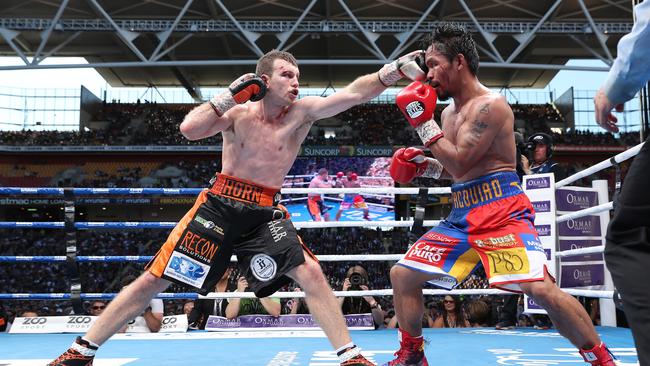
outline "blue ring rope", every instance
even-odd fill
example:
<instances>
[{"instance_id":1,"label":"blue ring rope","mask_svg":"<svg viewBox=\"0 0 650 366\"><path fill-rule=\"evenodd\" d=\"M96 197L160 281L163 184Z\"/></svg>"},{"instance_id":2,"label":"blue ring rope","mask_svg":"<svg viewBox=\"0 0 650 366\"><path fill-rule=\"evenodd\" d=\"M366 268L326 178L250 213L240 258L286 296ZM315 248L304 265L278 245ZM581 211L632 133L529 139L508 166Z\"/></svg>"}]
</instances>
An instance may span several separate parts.
<instances>
[{"instance_id":1,"label":"blue ring rope","mask_svg":"<svg viewBox=\"0 0 650 366\"><path fill-rule=\"evenodd\" d=\"M72 296L68 293L0 293L0 300L69 300ZM164 299L198 299L198 293L159 293L155 298ZM117 293L81 293L80 296L82 300L95 300L99 299L106 300L110 300L117 296Z\"/></svg>"},{"instance_id":2,"label":"blue ring rope","mask_svg":"<svg viewBox=\"0 0 650 366\"><path fill-rule=\"evenodd\" d=\"M77 262L149 262L154 256L76 256ZM66 256L0 256L0 262L66 262Z\"/></svg>"},{"instance_id":3,"label":"blue ring rope","mask_svg":"<svg viewBox=\"0 0 650 366\"><path fill-rule=\"evenodd\" d=\"M168 228L174 228L177 222L75 222L74 225L76 229L94 229L98 228L113 229L130 229L143 228L147 229ZM56 229L60 229L64 228L64 222L26 222L0 221L0 228L33 228Z\"/></svg>"},{"instance_id":4,"label":"blue ring rope","mask_svg":"<svg viewBox=\"0 0 650 366\"><path fill-rule=\"evenodd\" d=\"M73 195L198 195L204 188L72 188ZM12 187L0 187L0 195L43 195L64 196L64 188L50 188L42 187L34 188Z\"/></svg>"}]
</instances>

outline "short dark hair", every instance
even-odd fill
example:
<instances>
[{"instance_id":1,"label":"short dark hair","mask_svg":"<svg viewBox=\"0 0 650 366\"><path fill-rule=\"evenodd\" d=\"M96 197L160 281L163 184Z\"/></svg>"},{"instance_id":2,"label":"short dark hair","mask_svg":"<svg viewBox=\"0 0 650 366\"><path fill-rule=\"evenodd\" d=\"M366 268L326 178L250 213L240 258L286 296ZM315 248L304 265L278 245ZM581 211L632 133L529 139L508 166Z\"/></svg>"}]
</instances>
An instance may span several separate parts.
<instances>
[{"instance_id":1,"label":"short dark hair","mask_svg":"<svg viewBox=\"0 0 650 366\"><path fill-rule=\"evenodd\" d=\"M281 59L288 62L297 67L297 61L291 53L274 49L265 54L258 60L255 73L259 76L263 75L261 74L271 75L273 71L273 62L277 59Z\"/></svg>"},{"instance_id":2,"label":"short dark hair","mask_svg":"<svg viewBox=\"0 0 650 366\"><path fill-rule=\"evenodd\" d=\"M433 29L431 33L423 41L422 48L426 49L432 45L435 45L435 49L446 57L451 62L458 54L462 54L466 60L470 71L473 75L477 75L479 67L479 58L475 42L469 32L462 26L454 23L440 22Z\"/></svg>"}]
</instances>

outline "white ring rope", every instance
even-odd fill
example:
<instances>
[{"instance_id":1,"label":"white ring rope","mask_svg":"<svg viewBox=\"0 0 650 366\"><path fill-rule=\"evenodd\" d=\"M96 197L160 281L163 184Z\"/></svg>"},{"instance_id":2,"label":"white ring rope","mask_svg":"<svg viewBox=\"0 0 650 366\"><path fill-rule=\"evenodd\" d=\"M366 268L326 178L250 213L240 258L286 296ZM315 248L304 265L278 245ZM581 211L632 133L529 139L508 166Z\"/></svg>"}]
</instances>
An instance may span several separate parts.
<instances>
[{"instance_id":1,"label":"white ring rope","mask_svg":"<svg viewBox=\"0 0 650 366\"><path fill-rule=\"evenodd\" d=\"M516 293L498 289L456 289L452 290L432 289L423 289L423 294L436 296L453 295L516 295ZM381 290L353 291L333 291L335 296L340 297L384 296L393 296L393 289L385 289ZM563 288L562 290L570 295L599 298L607 298L611 299L614 291L575 289ZM254 292L211 292L204 296L199 294L199 299L243 298L256 298ZM306 293L297 291L290 291L288 292L277 292L269 296L275 298L304 298Z\"/></svg>"},{"instance_id":2,"label":"white ring rope","mask_svg":"<svg viewBox=\"0 0 650 366\"><path fill-rule=\"evenodd\" d=\"M326 194L356 193L365 194L363 193L374 194L388 193L397 194L418 194L421 188L405 188L383 187L363 187L359 188L281 188L281 194L307 194L311 193ZM428 194L451 194L451 187L429 187L428 190Z\"/></svg>"},{"instance_id":3,"label":"white ring rope","mask_svg":"<svg viewBox=\"0 0 650 366\"><path fill-rule=\"evenodd\" d=\"M307 194L311 193L330 194L355 193L364 194L419 194L422 188L366 187L354 188L281 188L281 194ZM388 220L386 221L356 221L294 222L295 228L368 227L410 227L414 224L412 220L402 221ZM556 188L560 188L589 175L626 160L638 154L644 143L642 143L611 158L564 179L556 183ZM360 255L316 255L320 261L399 261L404 254L362 254ZM512 295L512 292L496 289L459 289L453 290L431 289L423 289L423 294L439 296L448 295ZM556 217L557 223L613 209L613 201L599 205ZM334 291L335 297L386 296L393 296L393 289L354 291ZM612 299L613 291L562 288L562 290L574 296ZM205 296L199 295L199 299L244 298L256 298L253 292L211 292ZM603 253L605 246L597 246L555 252L556 258L597 253ZM281 298L305 298L304 292L290 292L276 292L270 297ZM426 188L428 193L434 195L451 194L451 187ZM441 220L424 220L423 225L427 227L438 225ZM231 260L236 262L236 256L232 256Z\"/></svg>"},{"instance_id":4,"label":"white ring rope","mask_svg":"<svg viewBox=\"0 0 650 366\"><path fill-rule=\"evenodd\" d=\"M303 222L292 222L297 229L308 228L321 228L344 227L412 227L414 220L408 220L404 221L388 220L384 221L378 220L380 221L321 221L315 222L311 221ZM438 225L442 220L423 220L423 226L430 227Z\"/></svg>"},{"instance_id":5,"label":"white ring rope","mask_svg":"<svg viewBox=\"0 0 650 366\"><path fill-rule=\"evenodd\" d=\"M393 179L389 176L358 176L357 178L361 180L361 179L365 180L366 179L370 180L371 179L380 179L391 180ZM308 178L310 179L313 178L318 174L312 174L310 175L286 175L285 179ZM333 178L337 176L335 175L330 174L329 177Z\"/></svg>"},{"instance_id":6,"label":"white ring rope","mask_svg":"<svg viewBox=\"0 0 650 366\"><path fill-rule=\"evenodd\" d=\"M555 257L560 258L577 255L592 254L603 253L605 246L601 245L597 246L589 247L567 250L561 251L556 252Z\"/></svg>"},{"instance_id":7,"label":"white ring rope","mask_svg":"<svg viewBox=\"0 0 650 366\"><path fill-rule=\"evenodd\" d=\"M567 214L559 216L555 219L558 223L590 215L595 214L606 211L613 210L613 202L609 202L603 204L584 209Z\"/></svg>"},{"instance_id":8,"label":"white ring rope","mask_svg":"<svg viewBox=\"0 0 650 366\"><path fill-rule=\"evenodd\" d=\"M358 254L356 255L315 255L319 261L381 261L398 261L405 255L401 254Z\"/></svg>"},{"instance_id":9,"label":"white ring rope","mask_svg":"<svg viewBox=\"0 0 650 366\"><path fill-rule=\"evenodd\" d=\"M614 165L614 163L619 163L637 155L644 144L643 142L623 152L618 154L611 158L603 161L584 170L576 173L556 183L556 188L560 188L580 179L592 174L600 171Z\"/></svg>"}]
</instances>

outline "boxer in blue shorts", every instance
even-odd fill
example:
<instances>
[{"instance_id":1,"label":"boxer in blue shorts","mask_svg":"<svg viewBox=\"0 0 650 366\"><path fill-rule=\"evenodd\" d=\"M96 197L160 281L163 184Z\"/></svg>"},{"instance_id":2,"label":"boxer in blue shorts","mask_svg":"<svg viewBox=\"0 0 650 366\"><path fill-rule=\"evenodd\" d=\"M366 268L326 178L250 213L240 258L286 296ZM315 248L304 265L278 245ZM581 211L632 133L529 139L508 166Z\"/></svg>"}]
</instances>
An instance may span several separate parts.
<instances>
[{"instance_id":1,"label":"boxer in blue shorts","mask_svg":"<svg viewBox=\"0 0 650 366\"><path fill-rule=\"evenodd\" d=\"M395 151L389 172L395 181L406 185L418 176L452 178L452 210L448 218L420 238L391 270L395 310L399 325L400 348L395 359L385 364L390 366L411 365L428 365L424 352L421 324L423 309L422 285L426 282L451 290L481 263L485 269L491 286L527 294L546 310L558 331L575 345L586 362L596 366L616 366L613 357L596 332L587 313L576 299L559 289L544 265L546 258L533 225L534 211L528 199L521 190L515 170L516 157L514 135L514 115L504 97L491 91L477 80L478 54L472 36L462 27L441 22L424 43L428 83L413 82L396 95L396 103L435 159L425 157L422 149L404 148ZM441 113L442 128L433 118L437 99L446 100L452 97L453 101Z\"/></svg>"},{"instance_id":2,"label":"boxer in blue shorts","mask_svg":"<svg viewBox=\"0 0 650 366\"><path fill-rule=\"evenodd\" d=\"M508 290L519 291L517 283L525 281L543 281L547 272L545 266L546 256L533 224L534 215L532 206L520 187L516 173L510 172L497 172L466 182L452 185L452 194L453 208L448 218L422 236L408 251L398 263L408 268L430 274L433 278L427 282L446 289L452 289L482 263L488 276L490 285Z\"/></svg>"},{"instance_id":3,"label":"boxer in blue shorts","mask_svg":"<svg viewBox=\"0 0 650 366\"><path fill-rule=\"evenodd\" d=\"M339 209L336 215L336 221L339 221L343 211L353 208L363 210L363 218L366 220L370 220L368 206L365 201L364 197L357 193L346 193L339 207ZM340 186L344 188L357 188L361 187L357 174L351 171L348 171L344 179L340 179ZM342 172L339 172L343 178Z\"/></svg>"}]
</instances>

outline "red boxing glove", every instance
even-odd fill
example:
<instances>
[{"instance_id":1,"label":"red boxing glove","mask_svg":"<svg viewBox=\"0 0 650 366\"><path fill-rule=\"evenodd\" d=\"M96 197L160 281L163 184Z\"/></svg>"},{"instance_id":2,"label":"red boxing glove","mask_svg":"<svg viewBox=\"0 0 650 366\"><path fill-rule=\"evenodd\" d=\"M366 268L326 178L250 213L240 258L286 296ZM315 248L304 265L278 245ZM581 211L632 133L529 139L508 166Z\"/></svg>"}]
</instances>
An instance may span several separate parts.
<instances>
[{"instance_id":1,"label":"red boxing glove","mask_svg":"<svg viewBox=\"0 0 650 366\"><path fill-rule=\"evenodd\" d=\"M437 101L437 95L434 88L417 81L410 84L399 92L396 96L396 103L398 107L402 112L413 128L415 128L425 147L427 147L444 136L442 130L433 119L433 115Z\"/></svg>"},{"instance_id":2,"label":"red boxing glove","mask_svg":"<svg viewBox=\"0 0 650 366\"><path fill-rule=\"evenodd\" d=\"M443 166L438 160L425 157L424 151L414 147L408 148L400 148L394 153L390 167L390 174L393 179L399 183L403 184L410 183L416 177L421 177L439 178L443 170Z\"/></svg>"},{"instance_id":3,"label":"red boxing glove","mask_svg":"<svg viewBox=\"0 0 650 366\"><path fill-rule=\"evenodd\" d=\"M262 99L266 92L266 86L263 80L254 73L249 73L243 75L231 83L228 90L212 98L209 102L216 113L220 116L233 107L238 104L242 104L248 101L258 101Z\"/></svg>"}]
</instances>

